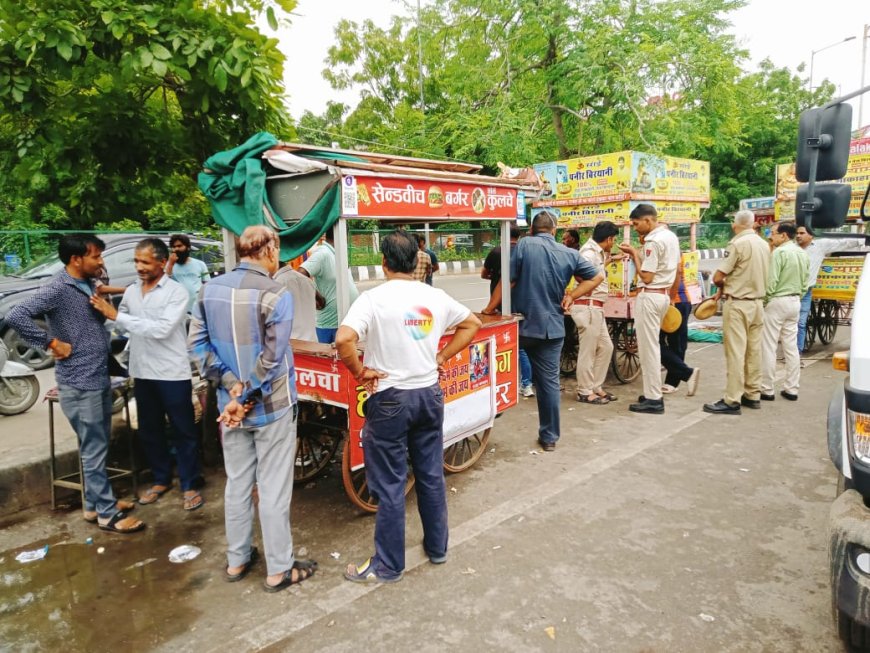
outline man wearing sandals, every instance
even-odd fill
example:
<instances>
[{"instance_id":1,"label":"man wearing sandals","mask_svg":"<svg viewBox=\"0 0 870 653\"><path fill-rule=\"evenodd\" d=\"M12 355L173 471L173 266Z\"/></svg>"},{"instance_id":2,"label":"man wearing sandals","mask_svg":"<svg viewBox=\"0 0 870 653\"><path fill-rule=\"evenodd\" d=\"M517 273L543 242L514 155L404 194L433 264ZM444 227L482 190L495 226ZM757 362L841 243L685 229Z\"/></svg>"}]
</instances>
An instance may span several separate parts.
<instances>
[{"instance_id":1,"label":"man wearing sandals","mask_svg":"<svg viewBox=\"0 0 870 653\"><path fill-rule=\"evenodd\" d=\"M90 306L89 299L96 291L95 280L101 272L104 243L96 236L72 234L60 238L58 254L65 267L32 296L10 310L5 319L29 345L50 351L56 360L55 372L61 408L78 437L84 485L84 516L86 521L97 522L102 530L118 533L129 533L141 530L146 524L127 514L135 504L116 500L107 474L106 465L111 428L112 400L108 369L109 339L104 326L105 317ZM36 325L33 319L44 315L47 319L48 333Z\"/></svg>"},{"instance_id":2,"label":"man wearing sandals","mask_svg":"<svg viewBox=\"0 0 870 653\"><path fill-rule=\"evenodd\" d=\"M279 269L279 243L276 233L264 226L247 226L237 244L240 266L203 286L193 310L187 347L204 377L218 382L219 421L223 423L223 452L227 481L225 491L225 525L228 545L225 581L234 582L245 578L260 556L252 544L253 510L252 492L256 482L259 498L258 509L267 569L264 590L274 593L313 576L317 566L315 561L294 559L290 515L297 424L296 389L292 351L289 346L293 317L292 297L281 284L270 277Z\"/></svg>"},{"instance_id":3,"label":"man wearing sandals","mask_svg":"<svg viewBox=\"0 0 870 653\"><path fill-rule=\"evenodd\" d=\"M577 400L582 403L604 405L617 398L604 390L603 386L613 350L613 345L606 324L604 312L604 305L609 293L608 281L606 277L589 293L575 300L570 310L572 318L578 329L579 343L576 372L577 386ZM578 250L581 256L603 272L607 264L619 230L612 221L600 221L595 225L591 238Z\"/></svg>"},{"instance_id":4,"label":"man wearing sandals","mask_svg":"<svg viewBox=\"0 0 870 653\"><path fill-rule=\"evenodd\" d=\"M360 565L348 565L344 578L359 583L399 582L405 567L405 489L408 457L414 470L419 512L423 526L423 547L433 565L446 562L448 538L446 491L443 467L443 426L444 402L439 377L444 363L467 347L482 324L475 314L442 291L414 280L417 252L417 242L406 232L398 230L382 239L383 266L387 282L360 295L337 330L336 347L344 365L369 394L365 407L366 421L362 436L367 484L379 501L375 526L374 555ZM453 327L456 331L442 350L437 350L443 333ZM366 343L364 362L360 362L356 346L361 339Z\"/></svg>"},{"instance_id":5,"label":"man wearing sandals","mask_svg":"<svg viewBox=\"0 0 870 653\"><path fill-rule=\"evenodd\" d=\"M190 365L186 344L186 321L189 298L187 289L164 273L170 250L160 238L146 238L137 243L134 253L134 263L139 281L126 290L118 308L101 296L91 296L91 304L109 320L114 320L119 330L130 334L129 374L135 381L134 391L138 410L139 436L153 475L153 485L139 497L139 504L153 504L172 487L173 460L166 434L166 417L173 428L175 455L185 511L195 510L203 505L203 498L195 487L200 477L198 438L193 408Z\"/></svg>"}]
</instances>

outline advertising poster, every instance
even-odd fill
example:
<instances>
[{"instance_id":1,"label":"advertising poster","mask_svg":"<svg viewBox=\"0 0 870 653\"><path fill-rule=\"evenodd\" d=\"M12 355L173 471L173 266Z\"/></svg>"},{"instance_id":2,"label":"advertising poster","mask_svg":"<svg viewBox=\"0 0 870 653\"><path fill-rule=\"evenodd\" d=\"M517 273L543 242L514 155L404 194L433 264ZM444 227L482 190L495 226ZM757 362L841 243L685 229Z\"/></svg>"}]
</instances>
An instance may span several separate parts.
<instances>
[{"instance_id":1,"label":"advertising poster","mask_svg":"<svg viewBox=\"0 0 870 653\"><path fill-rule=\"evenodd\" d=\"M799 184L796 179L796 171L794 162L786 164L780 164L776 166L775 199L775 216L776 220L794 220L795 216L795 203L797 188Z\"/></svg>"},{"instance_id":2,"label":"advertising poster","mask_svg":"<svg viewBox=\"0 0 870 653\"><path fill-rule=\"evenodd\" d=\"M447 377L440 382L444 395L445 406L444 417L444 437L445 449L466 434L480 431L491 426L496 412L494 372L495 368L495 339L490 336L482 340L475 341L445 364Z\"/></svg>"},{"instance_id":3,"label":"advertising poster","mask_svg":"<svg viewBox=\"0 0 870 653\"><path fill-rule=\"evenodd\" d=\"M436 184L428 181L345 175L342 180L342 215L349 217L373 218L438 219L502 219L515 220L523 211L518 206L518 193L516 189L490 186L479 186L469 183L440 182Z\"/></svg>"},{"instance_id":4,"label":"advertising poster","mask_svg":"<svg viewBox=\"0 0 870 653\"><path fill-rule=\"evenodd\" d=\"M640 196L640 199L656 196L657 190L662 195L667 184L666 163L664 158L639 152L633 152L631 160L631 179L630 190L633 196Z\"/></svg>"},{"instance_id":5,"label":"advertising poster","mask_svg":"<svg viewBox=\"0 0 870 653\"><path fill-rule=\"evenodd\" d=\"M556 186L557 166L556 162L548 163L536 164L532 167L538 175L542 183L542 191L539 199L543 201L556 198Z\"/></svg>"},{"instance_id":6,"label":"advertising poster","mask_svg":"<svg viewBox=\"0 0 870 653\"><path fill-rule=\"evenodd\" d=\"M689 301L693 304L702 302L702 290L699 269L699 264L700 256L698 251L684 252L681 255L681 264L683 268L683 279Z\"/></svg>"},{"instance_id":7,"label":"advertising poster","mask_svg":"<svg viewBox=\"0 0 870 653\"><path fill-rule=\"evenodd\" d=\"M849 257L832 257L824 259L812 293L813 299L829 299L841 301L854 301L858 285L865 262L865 256L851 256Z\"/></svg>"},{"instance_id":8,"label":"advertising poster","mask_svg":"<svg viewBox=\"0 0 870 653\"><path fill-rule=\"evenodd\" d=\"M850 184L852 188L851 198L847 220L858 220L860 216L860 207L870 179L870 138L864 138L851 141L850 156L846 176L840 181Z\"/></svg>"},{"instance_id":9,"label":"advertising poster","mask_svg":"<svg viewBox=\"0 0 870 653\"><path fill-rule=\"evenodd\" d=\"M591 227L601 220L606 220L625 225L629 220L630 213L641 202L636 200L628 201L623 201L571 206L540 208L532 208L532 218L545 209L557 217L557 224L558 228ZM650 200L644 202L655 206L659 215L659 220L667 224L683 224L697 222L700 218L701 210L704 205L699 202L690 202Z\"/></svg>"},{"instance_id":10,"label":"advertising poster","mask_svg":"<svg viewBox=\"0 0 870 653\"><path fill-rule=\"evenodd\" d=\"M606 271L608 283L608 292L609 296L614 297L626 298L636 290L636 270L633 260L625 259L611 261L606 267Z\"/></svg>"},{"instance_id":11,"label":"advertising poster","mask_svg":"<svg viewBox=\"0 0 870 653\"><path fill-rule=\"evenodd\" d=\"M710 202L710 182L709 163L705 161L687 159L672 157L665 157L665 163L666 169L665 178L656 182L656 195L663 195L671 200Z\"/></svg>"}]
</instances>

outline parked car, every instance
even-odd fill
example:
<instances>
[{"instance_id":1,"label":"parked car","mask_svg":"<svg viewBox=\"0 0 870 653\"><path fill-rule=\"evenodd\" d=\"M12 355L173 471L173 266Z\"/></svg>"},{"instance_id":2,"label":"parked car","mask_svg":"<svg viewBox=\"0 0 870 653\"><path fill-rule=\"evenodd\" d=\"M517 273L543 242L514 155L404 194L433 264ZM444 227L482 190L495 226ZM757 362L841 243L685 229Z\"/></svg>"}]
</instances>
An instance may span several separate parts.
<instances>
[{"instance_id":1,"label":"parked car","mask_svg":"<svg viewBox=\"0 0 870 653\"><path fill-rule=\"evenodd\" d=\"M65 267L56 252L39 260L18 274L0 277L0 335L9 349L10 360L24 363L37 370L49 367L53 364L53 359L47 352L31 347L22 341L16 332L5 324L5 316L11 308L34 293L47 280ZM146 235L140 234L109 234L99 236L106 244L103 259L112 286L128 286L137 280L133 260L135 245ZM191 237L191 256L205 262L212 276L222 271L223 262L222 243L210 239ZM45 320L36 320L44 325Z\"/></svg>"}]
</instances>

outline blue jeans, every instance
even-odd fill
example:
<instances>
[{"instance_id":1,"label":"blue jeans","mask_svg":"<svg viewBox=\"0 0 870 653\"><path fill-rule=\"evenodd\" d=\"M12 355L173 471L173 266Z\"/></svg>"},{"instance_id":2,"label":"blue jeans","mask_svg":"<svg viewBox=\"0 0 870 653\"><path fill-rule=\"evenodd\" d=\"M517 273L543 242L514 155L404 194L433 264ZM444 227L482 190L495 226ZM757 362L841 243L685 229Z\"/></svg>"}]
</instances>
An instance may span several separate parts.
<instances>
[{"instance_id":1,"label":"blue jeans","mask_svg":"<svg viewBox=\"0 0 870 653\"><path fill-rule=\"evenodd\" d=\"M532 368L528 355L524 349L519 349L520 375L521 388L531 386L533 381Z\"/></svg>"},{"instance_id":2,"label":"blue jeans","mask_svg":"<svg viewBox=\"0 0 870 653\"><path fill-rule=\"evenodd\" d=\"M168 444L165 425L168 416L174 435L173 443L175 450L179 478L182 491L192 490L200 474L198 433L196 428L192 399L192 384L190 380L163 380L135 379L134 392L137 404L139 420L138 435L150 465L155 485L170 486L173 475L173 461Z\"/></svg>"},{"instance_id":3,"label":"blue jeans","mask_svg":"<svg viewBox=\"0 0 870 653\"><path fill-rule=\"evenodd\" d=\"M805 344L808 317L811 309L812 299L812 287L810 287L805 295L801 299L797 338L798 350L799 354L803 352Z\"/></svg>"},{"instance_id":4,"label":"blue jeans","mask_svg":"<svg viewBox=\"0 0 870 653\"><path fill-rule=\"evenodd\" d=\"M375 554L372 558L373 569L379 577L388 579L400 576L405 567L405 500L404 491L407 479L407 461L409 456L414 471L418 508L424 532L423 545L428 556L439 557L446 555L448 540L446 489L443 466L443 394L439 384L424 388L403 390L391 388L374 393L366 402L366 420L362 435L365 458L366 479L371 492L379 500L375 524Z\"/></svg>"},{"instance_id":5,"label":"blue jeans","mask_svg":"<svg viewBox=\"0 0 870 653\"><path fill-rule=\"evenodd\" d=\"M529 358L531 365L536 387L536 397L539 415L539 441L543 443L554 443L560 438L560 423L559 419L560 399L560 375L559 362L564 338L543 339L520 336L519 342L521 349L525 350Z\"/></svg>"},{"instance_id":6,"label":"blue jeans","mask_svg":"<svg viewBox=\"0 0 870 653\"><path fill-rule=\"evenodd\" d=\"M335 341L335 337L337 332L337 328L327 328L315 327L316 331L317 338L319 343L331 344Z\"/></svg>"},{"instance_id":7,"label":"blue jeans","mask_svg":"<svg viewBox=\"0 0 870 653\"><path fill-rule=\"evenodd\" d=\"M80 390L64 384L58 384L60 406L78 437L83 476L85 502L84 509L90 511L96 510L100 518L112 518L117 511L116 502L108 477L106 466L111 428L112 408L112 395L107 376L107 386L101 390Z\"/></svg>"}]
</instances>

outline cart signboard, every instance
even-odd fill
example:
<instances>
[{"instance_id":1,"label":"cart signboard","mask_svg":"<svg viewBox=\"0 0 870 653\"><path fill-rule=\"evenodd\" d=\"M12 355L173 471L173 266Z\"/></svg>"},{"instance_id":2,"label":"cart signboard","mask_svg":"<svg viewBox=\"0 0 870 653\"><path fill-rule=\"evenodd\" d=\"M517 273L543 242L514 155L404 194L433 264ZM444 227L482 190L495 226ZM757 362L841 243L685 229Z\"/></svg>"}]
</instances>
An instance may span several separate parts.
<instances>
[{"instance_id":1,"label":"cart signboard","mask_svg":"<svg viewBox=\"0 0 870 653\"><path fill-rule=\"evenodd\" d=\"M558 207L532 208L532 217L545 210L556 216L558 228L581 227L591 227L601 220L607 220L620 224L628 224L630 212L639 204L643 203L650 204L656 207L659 221L668 224L690 224L699 220L701 211L704 205L699 202L689 202L654 200L643 202L633 200L629 201L621 201Z\"/></svg>"},{"instance_id":2,"label":"cart signboard","mask_svg":"<svg viewBox=\"0 0 870 653\"><path fill-rule=\"evenodd\" d=\"M436 220L514 220L524 215L524 192L514 188L430 179L426 180L370 176L345 175L342 179L342 216L357 218L378 218L431 221Z\"/></svg>"},{"instance_id":3,"label":"cart signboard","mask_svg":"<svg viewBox=\"0 0 870 653\"><path fill-rule=\"evenodd\" d=\"M667 156L663 157L640 152L624 151L619 152L539 164L534 166L544 185L544 190L534 207L555 206L576 207L589 204L595 205L630 200L652 200L709 203L710 197L709 162Z\"/></svg>"},{"instance_id":4,"label":"cart signboard","mask_svg":"<svg viewBox=\"0 0 870 653\"><path fill-rule=\"evenodd\" d=\"M812 299L824 299L848 302L854 301L859 280L862 273L865 261L865 256L848 256L846 257L830 257L823 260L816 283L812 291Z\"/></svg>"}]
</instances>

